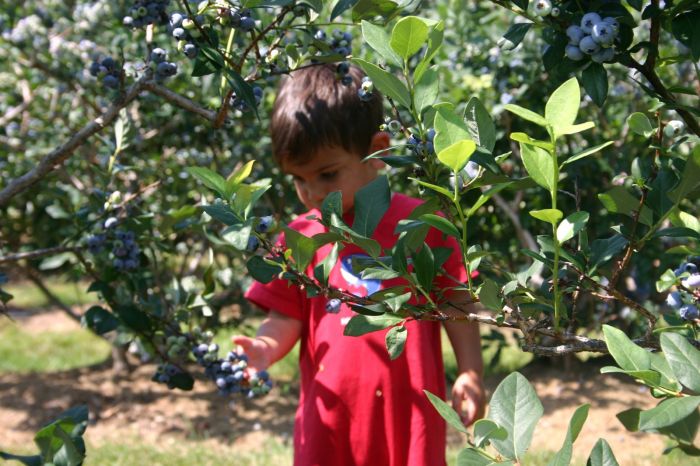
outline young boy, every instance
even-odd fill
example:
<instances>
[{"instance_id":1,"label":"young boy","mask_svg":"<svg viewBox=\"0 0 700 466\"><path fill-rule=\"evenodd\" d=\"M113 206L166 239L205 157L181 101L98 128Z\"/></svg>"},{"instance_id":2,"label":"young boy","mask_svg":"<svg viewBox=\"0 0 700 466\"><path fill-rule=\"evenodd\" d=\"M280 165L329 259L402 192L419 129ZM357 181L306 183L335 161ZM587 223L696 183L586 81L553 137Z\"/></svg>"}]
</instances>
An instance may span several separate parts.
<instances>
[{"instance_id":1,"label":"young boy","mask_svg":"<svg viewBox=\"0 0 700 466\"><path fill-rule=\"evenodd\" d=\"M436 322L410 322L406 324L408 339L403 353L391 362L385 346L385 330L356 337L344 336L342 331L354 312L343 303L338 313L327 312L328 300L322 296L307 299L305 292L279 279L265 285L255 282L245 296L268 312L254 339L237 335L232 340L248 354L250 365L260 371L285 356L301 338L300 357L301 390L294 431L294 464L298 466L343 466L358 465L387 466L428 466L445 464L446 425L424 393L424 389L445 398L445 378L440 346L440 325ZM271 125L273 154L283 170L292 175L298 197L308 210L288 226L309 237L327 230L319 222L306 219L310 215L321 216L319 209L327 194L342 191L344 221L352 225L354 195L362 187L374 179L384 164L378 159L362 162L365 155L389 147L389 134L377 131L383 119L381 97L377 92L368 100L359 98L357 90L363 76L361 69L350 67L351 85L344 85L338 78L335 65L319 65L292 73L282 84L273 111ZM444 323L456 356L459 373L452 392L453 404L467 426L483 415L484 393L481 382L482 366L478 326L462 320ZM400 286L401 280L380 282L358 278L348 265L352 256L362 251L348 244L341 251L329 279L329 284L363 297L382 287ZM399 237L393 233L397 224L423 202L400 194L394 194L388 211L376 229L373 237L388 251ZM454 277L466 282L466 272L460 261L456 242L432 228L425 242L431 247L450 246L455 252L443 267ZM318 250L307 273L329 253L331 244Z\"/></svg>"}]
</instances>

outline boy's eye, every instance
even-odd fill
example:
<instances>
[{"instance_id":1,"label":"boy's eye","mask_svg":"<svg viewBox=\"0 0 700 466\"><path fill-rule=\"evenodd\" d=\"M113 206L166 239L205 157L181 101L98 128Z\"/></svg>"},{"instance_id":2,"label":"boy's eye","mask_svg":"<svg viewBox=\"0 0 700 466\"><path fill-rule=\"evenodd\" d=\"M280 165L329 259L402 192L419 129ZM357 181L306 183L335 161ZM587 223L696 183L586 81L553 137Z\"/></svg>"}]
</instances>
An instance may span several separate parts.
<instances>
[{"instance_id":1,"label":"boy's eye","mask_svg":"<svg viewBox=\"0 0 700 466\"><path fill-rule=\"evenodd\" d=\"M337 171L334 171L330 172L325 172L320 174L321 179L328 181L335 179L338 173Z\"/></svg>"}]
</instances>

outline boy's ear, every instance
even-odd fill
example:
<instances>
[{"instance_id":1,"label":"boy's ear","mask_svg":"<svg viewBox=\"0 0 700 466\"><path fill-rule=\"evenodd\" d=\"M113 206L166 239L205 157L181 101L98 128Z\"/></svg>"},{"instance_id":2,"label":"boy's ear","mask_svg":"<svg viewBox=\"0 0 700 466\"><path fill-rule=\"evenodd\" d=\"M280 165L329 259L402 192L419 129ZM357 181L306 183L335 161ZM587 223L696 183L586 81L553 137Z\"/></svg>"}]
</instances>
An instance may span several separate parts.
<instances>
[{"instance_id":1,"label":"boy's ear","mask_svg":"<svg viewBox=\"0 0 700 466\"><path fill-rule=\"evenodd\" d=\"M390 137L389 133L382 131L375 133L372 137L368 154L370 154L386 149L390 146ZM373 167L379 170L380 169L384 168L385 164L380 159L374 158L369 161Z\"/></svg>"}]
</instances>

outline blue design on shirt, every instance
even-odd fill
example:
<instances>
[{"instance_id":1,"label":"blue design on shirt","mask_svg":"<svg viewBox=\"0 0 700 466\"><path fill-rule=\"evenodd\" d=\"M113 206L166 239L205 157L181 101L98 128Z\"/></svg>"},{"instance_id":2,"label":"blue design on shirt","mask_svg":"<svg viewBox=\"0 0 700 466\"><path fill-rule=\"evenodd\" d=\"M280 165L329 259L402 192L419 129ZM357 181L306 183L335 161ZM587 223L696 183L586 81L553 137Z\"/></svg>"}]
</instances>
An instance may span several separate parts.
<instances>
[{"instance_id":1,"label":"blue design on shirt","mask_svg":"<svg viewBox=\"0 0 700 466\"><path fill-rule=\"evenodd\" d=\"M341 275L347 283L353 286L364 288L367 292L368 296L378 291L381 287L381 280L375 279L363 279L352 270L352 263L353 259L370 258L370 256L363 254L351 254L340 259L341 267L340 266Z\"/></svg>"}]
</instances>

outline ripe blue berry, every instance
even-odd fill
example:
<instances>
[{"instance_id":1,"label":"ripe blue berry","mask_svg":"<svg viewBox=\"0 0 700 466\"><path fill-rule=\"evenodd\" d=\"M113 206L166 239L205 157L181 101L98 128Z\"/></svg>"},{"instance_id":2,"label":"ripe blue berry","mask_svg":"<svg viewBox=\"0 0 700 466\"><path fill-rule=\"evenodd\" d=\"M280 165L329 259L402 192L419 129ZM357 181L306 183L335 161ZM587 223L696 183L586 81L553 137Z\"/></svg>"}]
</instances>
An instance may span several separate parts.
<instances>
[{"instance_id":1,"label":"ripe blue berry","mask_svg":"<svg viewBox=\"0 0 700 466\"><path fill-rule=\"evenodd\" d=\"M263 233L268 232L273 223L273 219L272 216L264 216L266 217L261 217L259 222L255 229L256 232L261 233Z\"/></svg>"},{"instance_id":2,"label":"ripe blue berry","mask_svg":"<svg viewBox=\"0 0 700 466\"><path fill-rule=\"evenodd\" d=\"M591 37L599 44L604 47L608 47L612 45L615 39L615 34L612 27L607 23L603 21L594 24L592 28Z\"/></svg>"},{"instance_id":3,"label":"ripe blue berry","mask_svg":"<svg viewBox=\"0 0 700 466\"><path fill-rule=\"evenodd\" d=\"M341 300L336 298L332 298L334 299L331 299L327 302L325 307L327 312L335 314L339 312L341 308Z\"/></svg>"},{"instance_id":4,"label":"ripe blue berry","mask_svg":"<svg viewBox=\"0 0 700 466\"><path fill-rule=\"evenodd\" d=\"M614 50L611 48L603 48L596 52L591 55L591 60L597 63L602 63L610 61L614 58L615 54Z\"/></svg>"},{"instance_id":5,"label":"ripe blue berry","mask_svg":"<svg viewBox=\"0 0 700 466\"><path fill-rule=\"evenodd\" d=\"M197 56L198 52L197 46L191 43L186 43L183 48L183 52L188 58L193 59Z\"/></svg>"},{"instance_id":6,"label":"ripe blue berry","mask_svg":"<svg viewBox=\"0 0 700 466\"><path fill-rule=\"evenodd\" d=\"M690 289L694 289L700 287L700 274L696 273L689 276L689 277L685 279L681 282L683 286Z\"/></svg>"},{"instance_id":7,"label":"ripe blue berry","mask_svg":"<svg viewBox=\"0 0 700 466\"><path fill-rule=\"evenodd\" d=\"M164 49L160 48L156 48L154 49L153 49L150 55L151 60L156 63L160 63L165 61L167 57L167 53Z\"/></svg>"},{"instance_id":8,"label":"ripe blue berry","mask_svg":"<svg viewBox=\"0 0 700 466\"><path fill-rule=\"evenodd\" d=\"M586 34L580 27L575 25L572 25L567 28L566 33L571 43L569 44L578 45L580 41L584 38Z\"/></svg>"},{"instance_id":9,"label":"ripe blue berry","mask_svg":"<svg viewBox=\"0 0 700 466\"><path fill-rule=\"evenodd\" d=\"M690 321L691 320L696 320L700 316L700 312L696 306L692 304L685 304L680 307L679 312L680 317L684 320Z\"/></svg>"},{"instance_id":10,"label":"ripe blue berry","mask_svg":"<svg viewBox=\"0 0 700 466\"><path fill-rule=\"evenodd\" d=\"M599 51L601 46L593 40L592 36L586 36L580 41L579 46L582 52L591 55Z\"/></svg>"},{"instance_id":11,"label":"ripe blue berry","mask_svg":"<svg viewBox=\"0 0 700 466\"><path fill-rule=\"evenodd\" d=\"M670 293L669 293L666 299L666 304L671 307L675 308L679 308L683 303L682 302L682 298L681 293L677 292L678 291L674 291Z\"/></svg>"},{"instance_id":12,"label":"ripe blue berry","mask_svg":"<svg viewBox=\"0 0 700 466\"><path fill-rule=\"evenodd\" d=\"M248 16L242 16L241 18L240 25L240 29L246 32L252 31L255 27L255 23L254 19Z\"/></svg>"},{"instance_id":13,"label":"ripe blue berry","mask_svg":"<svg viewBox=\"0 0 700 466\"><path fill-rule=\"evenodd\" d=\"M593 12L589 12L583 16L580 24L581 28L585 33L590 34L595 23L601 22L601 17L597 13Z\"/></svg>"},{"instance_id":14,"label":"ripe blue berry","mask_svg":"<svg viewBox=\"0 0 700 466\"><path fill-rule=\"evenodd\" d=\"M353 82L352 76L346 75L341 78L341 83L346 86L348 86L352 84Z\"/></svg>"},{"instance_id":15,"label":"ripe blue berry","mask_svg":"<svg viewBox=\"0 0 700 466\"><path fill-rule=\"evenodd\" d=\"M584 54L579 47L575 45L570 44L566 46L565 51L566 56L570 59L574 61L579 61L583 59L584 59Z\"/></svg>"},{"instance_id":16,"label":"ripe blue berry","mask_svg":"<svg viewBox=\"0 0 700 466\"><path fill-rule=\"evenodd\" d=\"M247 243L246 250L249 252L253 252L259 248L260 243L257 237L255 236L250 236Z\"/></svg>"}]
</instances>

